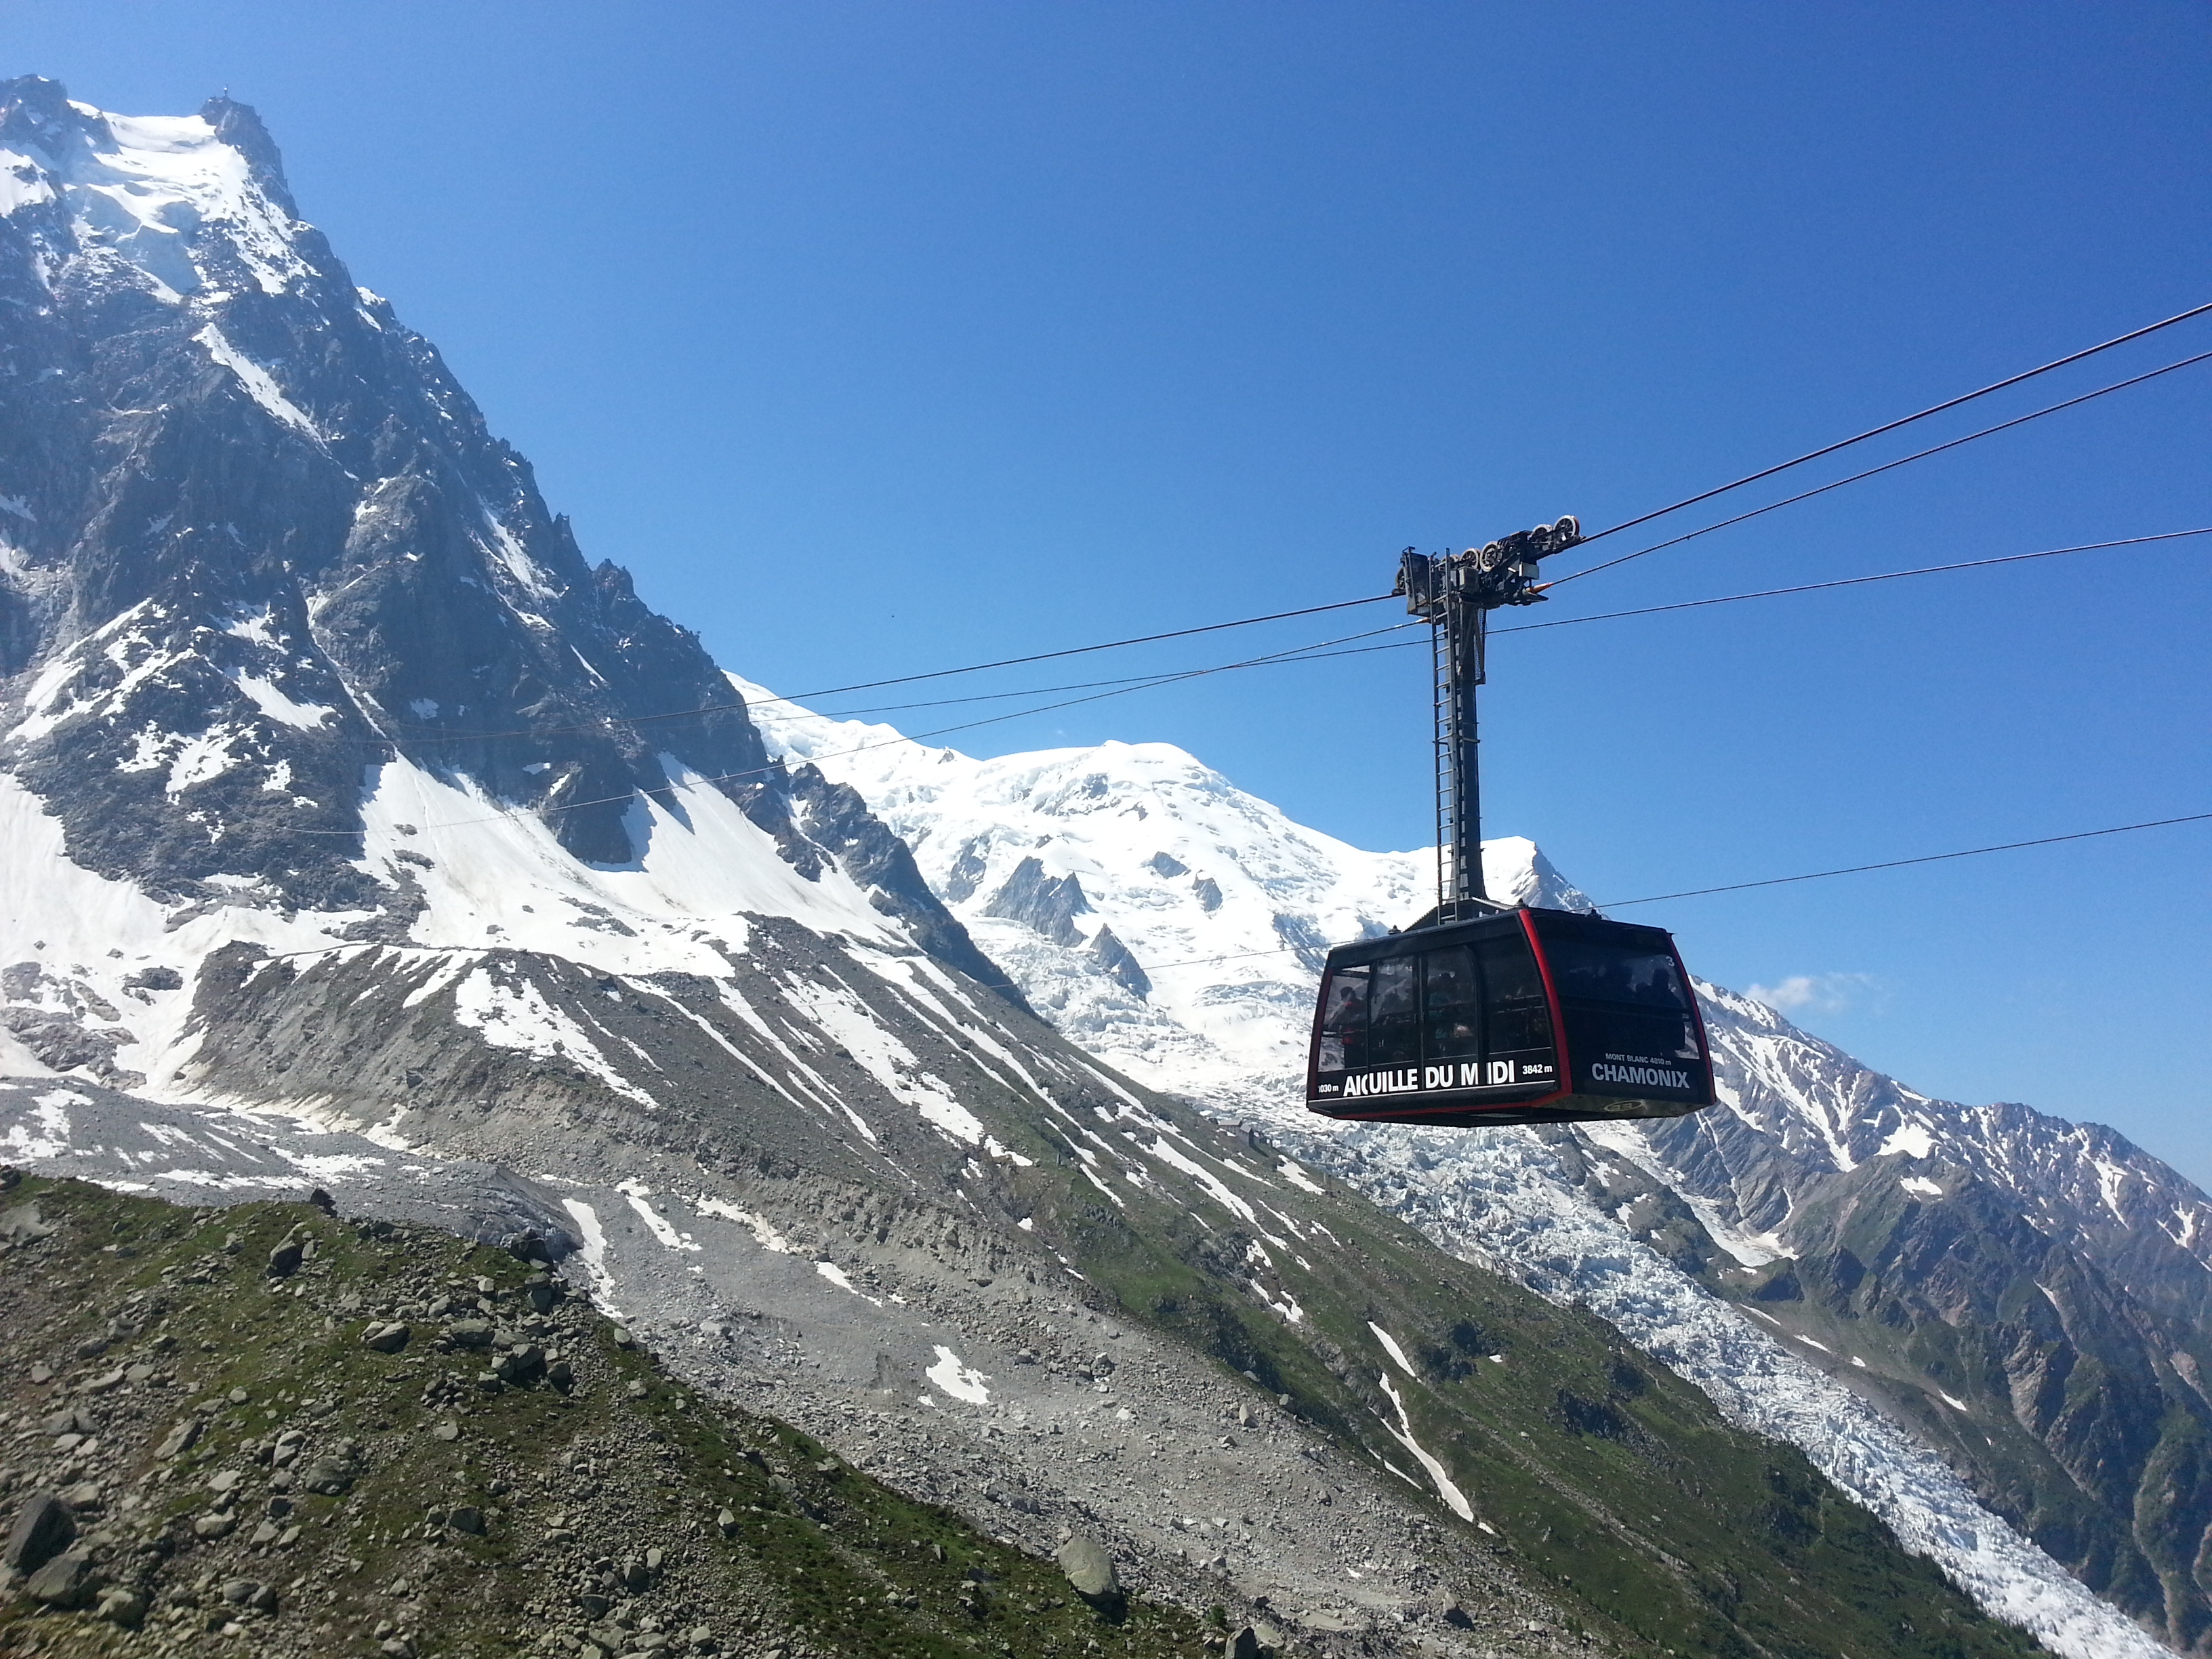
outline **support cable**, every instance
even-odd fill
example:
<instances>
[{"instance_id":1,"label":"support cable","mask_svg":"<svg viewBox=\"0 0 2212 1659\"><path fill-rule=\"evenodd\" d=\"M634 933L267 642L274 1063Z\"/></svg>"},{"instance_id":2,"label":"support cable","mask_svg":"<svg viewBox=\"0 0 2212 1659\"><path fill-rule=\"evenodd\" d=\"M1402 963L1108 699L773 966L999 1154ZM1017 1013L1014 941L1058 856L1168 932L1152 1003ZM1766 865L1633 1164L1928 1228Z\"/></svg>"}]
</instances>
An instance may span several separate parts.
<instances>
[{"instance_id":1,"label":"support cable","mask_svg":"<svg viewBox=\"0 0 2212 1659\"><path fill-rule=\"evenodd\" d=\"M2010 564L2093 550L2100 550L2212 534L2212 526L2007 556L1890 572L1661 605L1492 629L1493 635L1575 625L1592 622L1636 617L1879 582L1910 577Z\"/></svg>"},{"instance_id":2,"label":"support cable","mask_svg":"<svg viewBox=\"0 0 2212 1659\"><path fill-rule=\"evenodd\" d=\"M906 733L823 755L818 758L835 759L904 743L921 744L924 739L1094 702L1143 689L1261 665L1300 653L1420 625L1410 621L1238 662L1164 674L1134 685L963 722L918 733ZM422 827L423 832L504 821L520 812L538 817L629 801L640 794L653 795L662 790L635 787L616 796L535 805L519 804L484 816ZM763 767L688 779L686 785L721 783L772 775L783 769L786 760L778 759ZM363 836L365 829L348 830L295 830L289 833L343 837ZM800 763L811 763L815 757L796 756ZM661 788L673 790L677 786L665 783Z\"/></svg>"},{"instance_id":3,"label":"support cable","mask_svg":"<svg viewBox=\"0 0 2212 1659\"><path fill-rule=\"evenodd\" d=\"M1384 601L1396 596L1387 593L1281 612L1080 647L1062 649L957 668L799 693L776 701L790 702L799 698L838 695L846 692L921 681L1153 642L1320 613Z\"/></svg>"},{"instance_id":4,"label":"support cable","mask_svg":"<svg viewBox=\"0 0 2212 1659\"><path fill-rule=\"evenodd\" d=\"M1893 869L2190 823L2212 822L2212 811L2204 812L1926 855L1620 901L1608 901L1595 907L1601 913L1636 905L1828 878L1838 876ZM1138 963L1146 974L1242 959L1289 953L1303 947L1282 945L1159 963ZM1364 940L1346 940L1343 944L1361 943Z\"/></svg>"},{"instance_id":5,"label":"support cable","mask_svg":"<svg viewBox=\"0 0 2212 1659\"><path fill-rule=\"evenodd\" d=\"M455 743L556 735L734 712L768 702L787 703L1167 641L1382 602L1397 595L1379 595L902 677L822 688L747 702L718 703L635 716L611 716L574 726L462 732L440 728L392 726L411 741ZM2212 301L2162 320L1657 509L1580 538L1579 546L1699 502L2211 311ZM1660 550L2109 393L2212 358L2209 352L2173 362L1903 458L1570 574L1545 586L1553 587Z\"/></svg>"},{"instance_id":6,"label":"support cable","mask_svg":"<svg viewBox=\"0 0 2212 1659\"><path fill-rule=\"evenodd\" d=\"M2041 417L2183 368L2212 360L2210 350L2130 377L1814 488L1675 536L1661 542L1574 572L1543 585L1545 591L1782 508ZM1587 536L1581 545L1596 538Z\"/></svg>"},{"instance_id":7,"label":"support cable","mask_svg":"<svg viewBox=\"0 0 2212 1659\"><path fill-rule=\"evenodd\" d=\"M2212 526L2052 549L1670 603L1488 629L1491 636L1559 628L1851 586L1930 574L1951 573L2212 534ZM841 711L807 711L817 719L844 720L863 715L1109 686L1143 687L1158 682L1157 676L1139 676L908 704L872 706ZM1361 654L1427 646L1429 641L1413 640L1326 650L1319 645L1245 665L1292 665Z\"/></svg>"},{"instance_id":8,"label":"support cable","mask_svg":"<svg viewBox=\"0 0 2212 1659\"><path fill-rule=\"evenodd\" d=\"M471 742L564 734L724 713L738 713L770 702L791 703L808 698L914 683L1219 631L1382 602L1395 596L1382 594L1265 615L924 673L774 696L632 716L609 716L574 726L459 732L442 728L393 726L414 742ZM392 738L359 740L392 743Z\"/></svg>"},{"instance_id":9,"label":"support cable","mask_svg":"<svg viewBox=\"0 0 2212 1659\"><path fill-rule=\"evenodd\" d=\"M1720 894L1826 878L1832 877L1945 861L2016 849L2069 842L2179 824L2212 821L2212 812L2206 812L1926 855L1620 901L1607 901L1600 909L1612 909L1669 900Z\"/></svg>"},{"instance_id":10,"label":"support cable","mask_svg":"<svg viewBox=\"0 0 2212 1659\"><path fill-rule=\"evenodd\" d=\"M2211 312L2212 302L2208 302L2119 336L1804 453L1583 537L1582 541L1588 543L1651 520L1894 430Z\"/></svg>"},{"instance_id":11,"label":"support cable","mask_svg":"<svg viewBox=\"0 0 2212 1659\"><path fill-rule=\"evenodd\" d=\"M1988 558L1635 608L1622 611L1490 629L1492 637L1514 634L1878 582L1932 574L1941 574L2210 534L2208 526ZM817 718L832 720L1109 687L1142 689L1189 674L1219 672L1248 666L1285 665L1424 645L1426 641L1409 641L1344 650L1325 649L1338 641L1325 641L1242 662L1162 675L1142 675L891 705L871 705L840 711L806 710ZM792 704L820 693L805 693L645 716L611 718L581 726L541 727L469 733L428 732L407 727L410 745L557 735L715 713L738 712L775 703ZM398 740L388 738L336 738L332 740L386 747L396 746ZM1402 624L1374 632L1395 632Z\"/></svg>"},{"instance_id":12,"label":"support cable","mask_svg":"<svg viewBox=\"0 0 2212 1659\"><path fill-rule=\"evenodd\" d=\"M1425 625L1415 620L1242 660L1127 680L1093 682L891 708L926 707L1109 687L1097 694L911 734L903 733L873 743L797 760L830 759L1013 720L1185 680L1262 666L1291 665L1376 652L1429 646L1426 638L1358 647L1349 642ZM1557 628L2007 564L2212 534L2212 526L1995 557L1643 607L1492 630L1494 635ZM497 814L428 827L431 830L495 821L517 811L538 814L575 810L632 798L629 795L539 806L519 804ZM773 773L778 764L695 780L701 782L734 781ZM863 709L812 716L835 720L884 709ZM359 835L361 830L301 830L294 833L342 836Z\"/></svg>"},{"instance_id":13,"label":"support cable","mask_svg":"<svg viewBox=\"0 0 2212 1659\"><path fill-rule=\"evenodd\" d=\"M1893 869L2190 823L2212 822L2209 811L1937 854L1608 902L1595 907L1600 912L1638 905L1829 878L1833 877ZM1285 945L1201 957L1136 965L1147 975L1174 969L1290 953L1315 947ZM279 953L283 957L308 956L362 948L357 941ZM442 951L468 950L483 953L515 947L422 946L410 948ZM982 988L1020 989L1010 981L976 981ZM1366 943L1356 939L1341 944Z\"/></svg>"}]
</instances>

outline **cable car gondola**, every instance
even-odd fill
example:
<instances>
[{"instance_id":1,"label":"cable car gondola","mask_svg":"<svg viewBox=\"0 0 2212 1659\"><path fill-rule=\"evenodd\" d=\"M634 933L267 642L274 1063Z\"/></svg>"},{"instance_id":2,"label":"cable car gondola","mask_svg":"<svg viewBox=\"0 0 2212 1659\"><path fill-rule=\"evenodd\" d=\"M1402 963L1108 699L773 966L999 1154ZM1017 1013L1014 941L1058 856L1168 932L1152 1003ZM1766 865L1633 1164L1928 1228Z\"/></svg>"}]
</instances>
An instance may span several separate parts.
<instances>
[{"instance_id":1,"label":"cable car gondola","mask_svg":"<svg viewBox=\"0 0 2212 1659\"><path fill-rule=\"evenodd\" d=\"M1328 957L1314 1031L1306 1101L1313 1111L1338 1118L1462 1127L1681 1115L1713 1103L1710 1057L1694 994L1673 941L1666 931L1560 910L1521 908L1337 947Z\"/></svg>"},{"instance_id":2,"label":"cable car gondola","mask_svg":"<svg viewBox=\"0 0 2212 1659\"><path fill-rule=\"evenodd\" d=\"M1335 947L1327 956L1312 1034L1305 1097L1310 1110L1337 1119L1464 1127L1679 1116L1711 1104L1716 1097L1705 1033L1688 974L1668 932L1586 914L1492 902L1482 890L1474 689L1484 680L1484 638L1490 609L1540 601L1536 561L1581 539L1571 517L1454 556L1404 553L1398 590L1434 629L1438 906L1404 932Z\"/></svg>"}]
</instances>

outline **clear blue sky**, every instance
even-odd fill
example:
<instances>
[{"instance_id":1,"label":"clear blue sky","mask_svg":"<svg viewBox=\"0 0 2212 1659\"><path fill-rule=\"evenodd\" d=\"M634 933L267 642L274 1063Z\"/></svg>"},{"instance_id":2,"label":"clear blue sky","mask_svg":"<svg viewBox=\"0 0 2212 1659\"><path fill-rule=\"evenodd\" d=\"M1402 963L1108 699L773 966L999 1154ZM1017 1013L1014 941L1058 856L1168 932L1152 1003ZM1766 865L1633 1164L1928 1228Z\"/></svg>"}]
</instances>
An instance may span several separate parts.
<instances>
[{"instance_id":1,"label":"clear blue sky","mask_svg":"<svg viewBox=\"0 0 2212 1659\"><path fill-rule=\"evenodd\" d=\"M182 112L222 88L262 110L301 198L362 281L434 339L582 536L741 672L791 691L1383 591L1401 545L1443 548L1573 511L1594 527L2212 296L2212 14L2192 0L2134 3L1139 4L155 3L0 2L0 70L57 76L81 99L130 112ZM1500 641L1488 702L1488 827L1531 835L1601 901L2212 809L2206 670L2212 550L2191 544ZM2210 825L1634 911L1674 927L1698 971L1734 987L1809 980L1802 1021L1923 1090L2104 1120L2212 1182ZM2196 369L1574 586L1547 608L1560 616L2212 523L2212 368ZM1322 668L1260 671L994 726L951 739L979 753L1118 738L1177 742L1304 821L1366 846L1419 845L1430 819L1421 654L1395 651ZM1209 662L1398 619L1386 608L999 678L981 690ZM1938 424L1944 436L2212 343L2199 323Z\"/></svg>"}]
</instances>

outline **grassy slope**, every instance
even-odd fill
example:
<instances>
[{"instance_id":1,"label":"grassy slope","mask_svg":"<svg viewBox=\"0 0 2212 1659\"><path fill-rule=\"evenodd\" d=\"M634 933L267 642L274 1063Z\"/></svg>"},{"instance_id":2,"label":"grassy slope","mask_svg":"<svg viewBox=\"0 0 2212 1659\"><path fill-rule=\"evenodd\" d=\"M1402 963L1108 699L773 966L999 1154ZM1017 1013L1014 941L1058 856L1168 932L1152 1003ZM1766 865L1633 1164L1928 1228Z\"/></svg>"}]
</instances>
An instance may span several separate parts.
<instances>
[{"instance_id":1,"label":"grassy slope","mask_svg":"<svg viewBox=\"0 0 2212 1659\"><path fill-rule=\"evenodd\" d=\"M635 1627L657 1616L678 1650L704 1625L723 1652L946 1656L1012 1650L1142 1656L1198 1653L1203 1632L1186 1613L1135 1601L1115 1624L1073 1597L1057 1569L980 1535L954 1516L879 1486L791 1428L715 1403L672 1381L604 1319L568 1304L549 1335L574 1365L574 1387L482 1388L486 1353L431 1352L444 1320L405 1312L439 1293L472 1297L479 1277L490 1280L489 1317L513 1320L527 1267L506 1255L436 1234L339 1223L298 1205L197 1212L70 1182L25 1181L0 1199L0 1211L33 1206L54 1231L0 1255L0 1327L9 1334L0 1393L17 1429L75 1404L96 1423L98 1449L81 1470L104 1494L79 1525L106 1583L149 1593L144 1631L131 1636L87 1612L40 1609L20 1595L0 1601L0 1654L240 1651L237 1622L255 1655L375 1654L380 1620L421 1656L513 1653L598 1628L608 1646L628 1645L586 1596L603 1596ZM293 1495L282 1541L253 1542L271 1495L252 1445L304 1428L307 1462L356 1441L360 1472L341 1496ZM46 1436L15 1436L4 1467L8 1509L64 1474ZM242 1474L235 1531L213 1542L194 1537L192 1522L218 1507L208 1480L223 1469ZM264 1275L269 1249L297 1224L316 1241L314 1258L277 1289ZM367 1350L359 1333L386 1310L407 1318L417 1334L396 1357ZM153 1454L173 1425L196 1417L207 1426L191 1451L164 1467ZM222 1587L236 1578L273 1586L277 1608L258 1613L226 1602ZM605 1583L655 1547L665 1559L635 1594ZM85 1385L135 1360L154 1376L96 1392ZM433 1521L459 1506L489 1517L480 1537ZM90 1358L77 1349L112 1332L113 1345ZM738 1522L732 1538L716 1522L725 1508Z\"/></svg>"},{"instance_id":2,"label":"grassy slope","mask_svg":"<svg viewBox=\"0 0 2212 1659\"><path fill-rule=\"evenodd\" d=\"M1310 1270L1280 1274L1305 1316L1295 1324L1268 1312L1251 1290L1253 1226L1225 1225L1222 1212L1178 1203L1168 1194L1124 1188L1126 1207L1111 1205L1062 1154L1018 1172L1008 1202L1126 1308L1290 1400L1302 1416L1418 1478L1422 1471L1389 1431L1398 1419L1377 1379L1389 1373L1423 1447L1438 1458L1522 1568L1586 1613L1584 1624L1626 1650L1739 1656L2013 1656L2042 1650L2021 1633L1986 1619L1927 1561L1905 1554L1883 1524L1835 1491L1796 1450L1729 1426L1695 1388L1632 1353L1604 1322L1548 1304L1491 1273L1444 1255L1419 1234L1333 1182L1323 1197L1280 1184L1265 1196L1280 1212L1328 1229L1299 1243ZM1257 1196L1237 1170L1269 1167L1256 1143L1194 1127L1194 1138L1213 1137L1223 1180ZM1384 1358L1369 1322L1395 1336L1419 1375L1407 1376Z\"/></svg>"}]
</instances>

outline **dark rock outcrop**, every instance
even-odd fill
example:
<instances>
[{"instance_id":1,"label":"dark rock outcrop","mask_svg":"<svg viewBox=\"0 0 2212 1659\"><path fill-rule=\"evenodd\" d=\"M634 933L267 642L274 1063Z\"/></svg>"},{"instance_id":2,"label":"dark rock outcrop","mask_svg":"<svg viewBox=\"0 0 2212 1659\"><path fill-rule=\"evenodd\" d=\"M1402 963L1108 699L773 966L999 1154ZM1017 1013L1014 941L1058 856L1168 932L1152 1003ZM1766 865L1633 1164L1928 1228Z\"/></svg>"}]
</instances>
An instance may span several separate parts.
<instances>
[{"instance_id":1,"label":"dark rock outcrop","mask_svg":"<svg viewBox=\"0 0 2212 1659\"><path fill-rule=\"evenodd\" d=\"M984 915L1018 921L1058 944L1072 946L1083 942L1073 919L1091 909L1078 876L1046 877L1041 861L1033 856L1024 858L986 906Z\"/></svg>"},{"instance_id":2,"label":"dark rock outcrop","mask_svg":"<svg viewBox=\"0 0 2212 1659\"><path fill-rule=\"evenodd\" d=\"M2 759L61 817L74 861L172 899L360 914L356 937L402 937L423 902L405 871L392 878L362 864L362 801L398 762L489 802L533 811L574 858L619 870L642 858L641 796L684 816L672 783L702 783L736 802L804 878L819 878L823 854L794 820L795 798L730 685L693 634L652 611L619 568L586 563L567 521L547 508L528 463L495 436L434 349L353 278L292 204L276 146L248 106L217 99L201 115L245 162L245 179L210 194L154 179L133 228L89 185L134 164L124 138L46 80L0 82L0 137L28 159L24 204L0 217L0 293L7 365L0 396L0 666L16 717ZM817 780L805 794L816 822L860 864L856 876L934 949L980 980L1001 981L855 798L836 799ZM47 1064L100 1069L117 1041L64 1010L10 1016Z\"/></svg>"}]
</instances>

